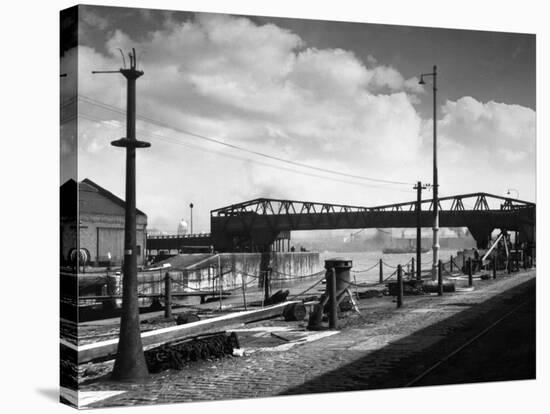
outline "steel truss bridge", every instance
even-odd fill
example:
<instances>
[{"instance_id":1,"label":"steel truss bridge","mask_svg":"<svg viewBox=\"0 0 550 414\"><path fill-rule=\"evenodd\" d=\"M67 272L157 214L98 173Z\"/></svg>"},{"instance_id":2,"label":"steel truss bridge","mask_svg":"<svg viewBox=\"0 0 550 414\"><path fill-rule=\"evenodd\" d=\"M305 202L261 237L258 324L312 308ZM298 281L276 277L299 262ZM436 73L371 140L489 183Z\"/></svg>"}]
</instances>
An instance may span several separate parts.
<instances>
[{"instance_id":1,"label":"steel truss bridge","mask_svg":"<svg viewBox=\"0 0 550 414\"><path fill-rule=\"evenodd\" d=\"M363 228L416 228L419 220L421 227L433 227L433 199L368 207L313 202L258 198L211 211L211 232L212 242L217 251L263 251L280 237L281 232L301 230L356 229ZM472 193L446 197L441 197L439 201L439 227L467 227L476 241L479 248L486 248L493 229L519 232L520 240L533 245L535 241L535 229L536 205L531 202L484 193Z\"/></svg>"},{"instance_id":2,"label":"steel truss bridge","mask_svg":"<svg viewBox=\"0 0 550 414\"><path fill-rule=\"evenodd\" d=\"M420 221L420 227L433 227L433 199L368 207L301 201L261 198L211 210L211 234L176 236L148 236L147 243L147 250L181 250L186 247L212 246L213 250L220 252L243 251L267 251L274 245L284 244L284 240L288 240L291 231L304 230L354 229L369 228L415 228ZM479 248L485 248L494 229L519 232L520 241L524 241L533 246L535 242L535 233L536 205L531 202L484 193L472 193L439 198L439 227L467 227L476 241Z\"/></svg>"}]
</instances>

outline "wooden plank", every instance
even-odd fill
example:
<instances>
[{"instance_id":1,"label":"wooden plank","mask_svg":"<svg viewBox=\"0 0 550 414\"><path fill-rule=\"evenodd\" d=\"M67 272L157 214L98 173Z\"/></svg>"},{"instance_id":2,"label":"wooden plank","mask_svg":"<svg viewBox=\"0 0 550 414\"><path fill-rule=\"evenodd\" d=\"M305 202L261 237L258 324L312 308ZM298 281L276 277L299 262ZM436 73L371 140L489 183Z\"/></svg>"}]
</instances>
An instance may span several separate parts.
<instances>
[{"instance_id":1,"label":"wooden plank","mask_svg":"<svg viewBox=\"0 0 550 414\"><path fill-rule=\"evenodd\" d=\"M288 305L294 303L299 303L299 301L289 301L261 309L232 313L183 325L169 327L141 333L142 342L145 349L149 349L171 341L182 339L188 337L226 329L231 326L282 315L283 309ZM64 345L78 352L78 363L80 364L98 359L114 358L117 352L118 338L100 342L78 346L65 341Z\"/></svg>"}]
</instances>

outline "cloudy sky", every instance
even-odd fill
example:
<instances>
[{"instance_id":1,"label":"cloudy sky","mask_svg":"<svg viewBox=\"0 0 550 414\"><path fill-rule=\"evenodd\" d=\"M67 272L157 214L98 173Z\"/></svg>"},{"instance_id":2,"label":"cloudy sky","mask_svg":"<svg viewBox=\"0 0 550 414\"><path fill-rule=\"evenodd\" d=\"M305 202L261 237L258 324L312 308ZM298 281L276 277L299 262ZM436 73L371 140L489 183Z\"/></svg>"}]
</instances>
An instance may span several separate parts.
<instances>
[{"instance_id":1,"label":"cloudy sky","mask_svg":"<svg viewBox=\"0 0 550 414\"><path fill-rule=\"evenodd\" d=\"M63 161L67 163L71 148L78 142L78 179L89 178L118 195L124 195L124 150L108 145L125 134L126 89L123 75L91 75L92 70L120 69L122 62L119 50L137 49L139 66L146 74L138 80L138 138L151 142L153 147L137 151L137 206L148 214L149 226L174 233L179 219L189 217L189 202L194 202L194 230L209 231L209 210L258 197L330 202L367 206L413 200L417 196L411 185L417 181L432 182L432 85L418 86L418 76L438 65L437 119L440 195L483 191L504 196L509 188L522 199L535 201L535 39L532 35L258 17L189 13L90 6L81 8L78 41L62 51L61 70L70 73L62 82L62 116L78 107L78 135L72 136L75 120L67 116L61 128ZM78 99L73 99L71 88L77 77L69 72L78 59ZM68 169L61 169L61 182L70 177Z\"/></svg>"}]
</instances>

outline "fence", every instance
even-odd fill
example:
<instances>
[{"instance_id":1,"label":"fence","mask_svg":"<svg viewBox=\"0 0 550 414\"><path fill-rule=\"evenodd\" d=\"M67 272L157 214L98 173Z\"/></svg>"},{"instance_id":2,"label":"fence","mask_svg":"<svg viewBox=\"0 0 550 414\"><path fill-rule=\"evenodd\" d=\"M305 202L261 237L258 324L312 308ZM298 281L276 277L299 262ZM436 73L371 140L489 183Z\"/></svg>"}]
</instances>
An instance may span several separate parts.
<instances>
[{"instance_id":1,"label":"fence","mask_svg":"<svg viewBox=\"0 0 550 414\"><path fill-rule=\"evenodd\" d=\"M263 272L251 273L232 268L215 267L210 265L201 269L195 269L191 272L160 270L139 275L138 294L143 305L153 302L157 306L157 310L166 309L166 315L171 316L171 306L181 306L192 309L197 309L196 298L200 299L199 304L214 301L216 306L207 307L212 310L230 307L236 310L253 306L266 306L272 297L278 295L278 300L298 300L316 296L326 291L321 285L327 279L328 271L324 269L307 275L297 275L273 269ZM357 270L351 269L351 280L343 282L359 297L359 289L367 289L378 288L391 283L397 283L397 306L401 307L403 303L403 285L418 280L418 272L415 268L415 260L412 258L404 264L392 265L381 259L366 268ZM90 304L99 302L119 305L122 294L122 278L120 274L108 275L90 276L90 280L83 285L88 289L87 294L81 294L78 301L80 305ZM452 255L448 261L439 263L436 270L437 294L443 294L443 284L450 281L456 284L473 285L474 274L483 268L470 258L458 265ZM519 262L509 262L505 269L498 270L494 259L484 268L491 270L493 280L502 270L507 273L519 270ZM357 282L357 275L364 273L371 272L378 267L378 282ZM421 269L420 278L424 281L426 274L431 276L433 269ZM198 270L208 273L208 278L193 278ZM524 261L523 268L529 267L532 263ZM94 294L90 294L90 286L95 286ZM227 274L232 274L230 283L226 278ZM169 306L163 306L160 302L163 302Z\"/></svg>"}]
</instances>

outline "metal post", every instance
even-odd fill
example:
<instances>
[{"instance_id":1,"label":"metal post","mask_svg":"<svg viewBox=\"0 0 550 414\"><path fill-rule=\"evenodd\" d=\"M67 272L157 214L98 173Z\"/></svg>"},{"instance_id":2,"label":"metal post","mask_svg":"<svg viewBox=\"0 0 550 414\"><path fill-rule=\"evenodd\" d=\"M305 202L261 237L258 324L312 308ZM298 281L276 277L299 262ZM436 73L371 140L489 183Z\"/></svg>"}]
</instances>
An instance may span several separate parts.
<instances>
[{"instance_id":1,"label":"metal post","mask_svg":"<svg viewBox=\"0 0 550 414\"><path fill-rule=\"evenodd\" d=\"M437 110L436 106L437 86L437 67L435 64L433 67L433 204L434 216L433 239L433 265L434 269L433 274L435 278L435 272L439 259L439 209L438 186L438 174L437 151Z\"/></svg>"},{"instance_id":2,"label":"metal post","mask_svg":"<svg viewBox=\"0 0 550 414\"><path fill-rule=\"evenodd\" d=\"M336 279L336 273L334 267L329 271L330 277L330 286L329 293L330 297L329 302L329 311L330 309L329 318L329 329L338 329L338 320L337 322L338 317L337 313L338 311Z\"/></svg>"},{"instance_id":3,"label":"metal post","mask_svg":"<svg viewBox=\"0 0 550 414\"><path fill-rule=\"evenodd\" d=\"M137 268L136 216L136 148L147 148L150 144L136 139L136 80L144 73L136 69L136 54L133 48L130 57L130 68L113 71L92 72L96 73L120 73L127 79L127 104L126 137L112 142L113 146L126 148L125 221L124 244L123 279L123 288L122 309L117 354L112 374L114 380L133 380L145 377L149 374L145 360L141 338L139 315Z\"/></svg>"},{"instance_id":4,"label":"metal post","mask_svg":"<svg viewBox=\"0 0 550 414\"><path fill-rule=\"evenodd\" d=\"M516 230L515 235L515 261L514 259L515 265L515 269L518 273L519 271L519 250L518 237L518 233Z\"/></svg>"},{"instance_id":5,"label":"metal post","mask_svg":"<svg viewBox=\"0 0 550 414\"><path fill-rule=\"evenodd\" d=\"M270 285L269 270L265 270L264 273L264 280L263 278L264 284L264 300L267 300L270 296Z\"/></svg>"},{"instance_id":6,"label":"metal post","mask_svg":"<svg viewBox=\"0 0 550 414\"><path fill-rule=\"evenodd\" d=\"M219 252L218 254L218 275L219 295L219 309L222 310L222 278L221 259Z\"/></svg>"},{"instance_id":7,"label":"metal post","mask_svg":"<svg viewBox=\"0 0 550 414\"><path fill-rule=\"evenodd\" d=\"M192 203L191 202L189 206L190 208L190 234L194 234L193 229L193 210L194 204Z\"/></svg>"},{"instance_id":8,"label":"metal post","mask_svg":"<svg viewBox=\"0 0 550 414\"><path fill-rule=\"evenodd\" d=\"M443 295L443 287L442 268L442 264L441 260L439 260L438 265L438 295L441 296Z\"/></svg>"},{"instance_id":9,"label":"metal post","mask_svg":"<svg viewBox=\"0 0 550 414\"><path fill-rule=\"evenodd\" d=\"M244 280L244 274L241 274L242 289L243 297L243 303L245 311L247 310L246 292L246 284Z\"/></svg>"},{"instance_id":10,"label":"metal post","mask_svg":"<svg viewBox=\"0 0 550 414\"><path fill-rule=\"evenodd\" d=\"M382 284L383 282L383 262L381 258L379 261L379 283Z\"/></svg>"},{"instance_id":11,"label":"metal post","mask_svg":"<svg viewBox=\"0 0 550 414\"><path fill-rule=\"evenodd\" d=\"M421 183L419 180L416 185L417 193L416 218L417 220L416 227L417 225L416 232L416 251L417 273L416 278L418 281L422 280L421 271L421 205L422 207L421 198L422 198L421 193L423 188Z\"/></svg>"},{"instance_id":12,"label":"metal post","mask_svg":"<svg viewBox=\"0 0 550 414\"><path fill-rule=\"evenodd\" d=\"M473 284L472 269L472 262L471 258L468 258L468 285L470 288Z\"/></svg>"},{"instance_id":13,"label":"metal post","mask_svg":"<svg viewBox=\"0 0 550 414\"><path fill-rule=\"evenodd\" d=\"M493 257L492 260L492 271L493 279L496 279L497 275L496 266L497 264L496 257Z\"/></svg>"},{"instance_id":14,"label":"metal post","mask_svg":"<svg viewBox=\"0 0 550 414\"><path fill-rule=\"evenodd\" d=\"M171 318L172 316L172 305L171 284L172 280L168 272L166 272L165 277L165 315L164 313L165 318Z\"/></svg>"},{"instance_id":15,"label":"metal post","mask_svg":"<svg viewBox=\"0 0 550 414\"><path fill-rule=\"evenodd\" d=\"M415 269L415 261L414 256L411 260L411 279L416 274Z\"/></svg>"},{"instance_id":16,"label":"metal post","mask_svg":"<svg viewBox=\"0 0 550 414\"><path fill-rule=\"evenodd\" d=\"M450 259L450 273L452 273L454 269L453 268L453 257L451 254Z\"/></svg>"},{"instance_id":17,"label":"metal post","mask_svg":"<svg viewBox=\"0 0 550 414\"><path fill-rule=\"evenodd\" d=\"M435 280L437 276L437 270L439 258L439 209L438 186L438 174L437 151L437 66L434 64L432 73L421 74L420 84L425 84L424 77L433 76L433 184L433 199L432 203L433 207L433 247L432 279Z\"/></svg>"},{"instance_id":18,"label":"metal post","mask_svg":"<svg viewBox=\"0 0 550 414\"><path fill-rule=\"evenodd\" d=\"M402 266L398 264L397 269L397 290L398 288L397 295L397 308L398 308L402 307L403 301L403 283L402 270Z\"/></svg>"}]
</instances>

